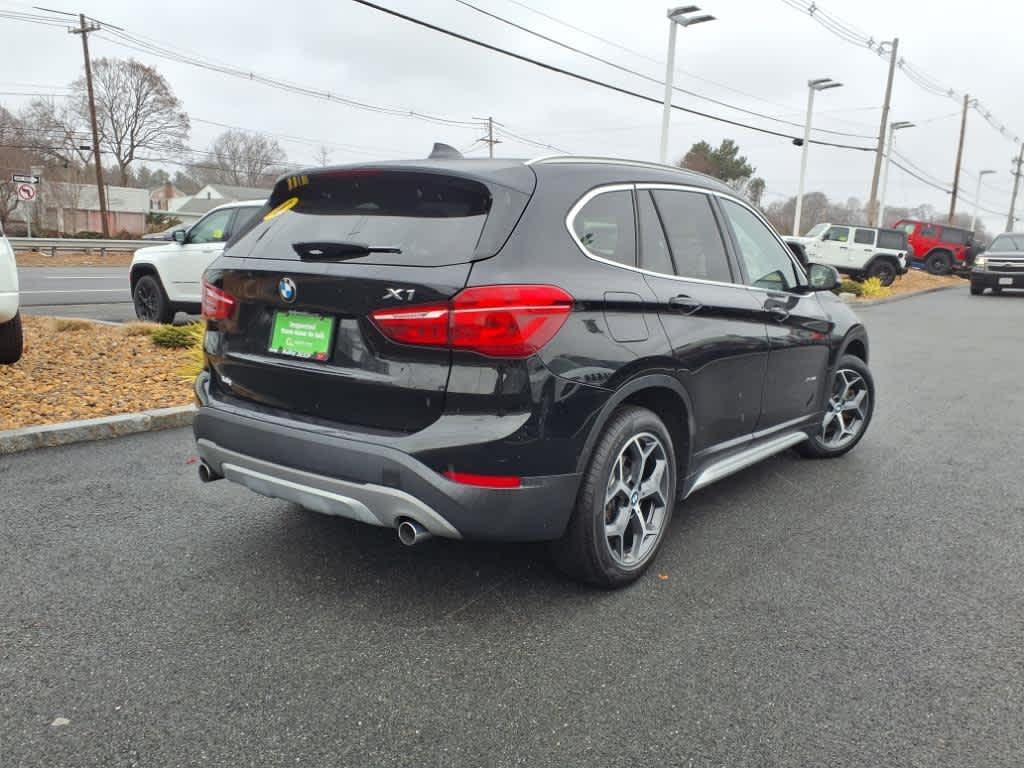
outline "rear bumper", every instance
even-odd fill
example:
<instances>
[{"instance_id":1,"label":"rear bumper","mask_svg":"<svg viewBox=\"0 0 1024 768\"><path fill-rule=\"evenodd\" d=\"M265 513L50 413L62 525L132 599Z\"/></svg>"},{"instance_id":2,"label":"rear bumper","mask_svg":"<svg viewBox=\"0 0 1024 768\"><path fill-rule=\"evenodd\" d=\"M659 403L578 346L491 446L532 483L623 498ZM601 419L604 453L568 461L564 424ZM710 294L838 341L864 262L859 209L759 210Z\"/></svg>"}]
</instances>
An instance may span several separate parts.
<instances>
[{"instance_id":1,"label":"rear bumper","mask_svg":"<svg viewBox=\"0 0 1024 768\"><path fill-rule=\"evenodd\" d=\"M284 499L318 511L391 528L404 517L417 521L434 535L455 538L525 541L551 540L562 536L574 504L579 481L579 474L523 478L523 486L513 489L480 488L452 482L405 451L367 439L355 439L321 431L301 422L289 426L256 413L244 415L209 402L198 409L193 426L200 456L214 472L266 496Z\"/></svg>"},{"instance_id":2,"label":"rear bumper","mask_svg":"<svg viewBox=\"0 0 1024 768\"><path fill-rule=\"evenodd\" d=\"M997 287L1008 288L1024 289L1024 273L1020 272L1007 273L1003 273L992 271L986 271L972 270L970 277L972 285L979 286L985 288L993 288ZM1004 281L1011 281L1008 283Z\"/></svg>"}]
</instances>

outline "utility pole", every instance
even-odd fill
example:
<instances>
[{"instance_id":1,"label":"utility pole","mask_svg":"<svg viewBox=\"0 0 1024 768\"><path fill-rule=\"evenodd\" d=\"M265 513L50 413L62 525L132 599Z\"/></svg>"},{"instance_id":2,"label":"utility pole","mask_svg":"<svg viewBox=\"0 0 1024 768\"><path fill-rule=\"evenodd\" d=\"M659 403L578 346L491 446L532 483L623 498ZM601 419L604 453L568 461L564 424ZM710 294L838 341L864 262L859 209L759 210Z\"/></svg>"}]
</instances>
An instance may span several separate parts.
<instances>
[{"instance_id":1,"label":"utility pole","mask_svg":"<svg viewBox=\"0 0 1024 768\"><path fill-rule=\"evenodd\" d=\"M897 55L899 39L895 37L891 43L882 43L890 45L890 59L888 75L881 117L873 174L867 210L868 226L876 226L878 209L878 193L880 174L888 125L888 121L895 67L897 62Z\"/></svg>"},{"instance_id":2,"label":"utility pole","mask_svg":"<svg viewBox=\"0 0 1024 768\"><path fill-rule=\"evenodd\" d=\"M1012 172L1014 178L1014 182L1009 212L1006 227L1006 232L1013 232L1015 225L1015 208L1020 181L1022 174L1022 165L1024 165L1024 142L1022 142L1019 154L1015 161L1015 168Z\"/></svg>"},{"instance_id":3,"label":"utility pole","mask_svg":"<svg viewBox=\"0 0 1024 768\"><path fill-rule=\"evenodd\" d=\"M99 134L91 69L91 63L88 45L88 34L102 28L97 24L87 24L85 14L79 14L80 27L76 29L70 29L68 33L81 35L83 51L86 82L91 123L93 158L96 171L96 180L98 200L100 211L102 233L104 237L109 237L109 227L106 192L103 180L102 162L100 152Z\"/></svg>"},{"instance_id":4,"label":"utility pole","mask_svg":"<svg viewBox=\"0 0 1024 768\"><path fill-rule=\"evenodd\" d=\"M951 225L954 219L957 199L964 141L965 137L967 113L969 105L969 97L966 93L964 96L961 126L955 168L948 221Z\"/></svg>"},{"instance_id":5,"label":"utility pole","mask_svg":"<svg viewBox=\"0 0 1024 768\"><path fill-rule=\"evenodd\" d=\"M474 117L474 119L481 120L486 120L487 126L487 137L478 140L488 144L489 157L493 159L494 155L494 146L502 141L494 137L494 129L495 123L494 118L490 116L486 118L480 117Z\"/></svg>"}]
</instances>

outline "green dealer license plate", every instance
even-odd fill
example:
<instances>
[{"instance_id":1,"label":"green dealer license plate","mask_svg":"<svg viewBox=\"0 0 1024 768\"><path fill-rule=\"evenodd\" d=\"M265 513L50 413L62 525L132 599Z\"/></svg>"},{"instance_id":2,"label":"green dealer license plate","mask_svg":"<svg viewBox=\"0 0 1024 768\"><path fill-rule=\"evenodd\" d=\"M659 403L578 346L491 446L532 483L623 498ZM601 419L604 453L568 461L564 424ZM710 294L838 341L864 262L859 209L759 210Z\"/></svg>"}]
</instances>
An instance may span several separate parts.
<instances>
[{"instance_id":1,"label":"green dealer license plate","mask_svg":"<svg viewBox=\"0 0 1024 768\"><path fill-rule=\"evenodd\" d=\"M269 348L270 352L297 358L321 361L327 361L330 351L334 326L334 318L311 314L279 311L275 313Z\"/></svg>"}]
</instances>

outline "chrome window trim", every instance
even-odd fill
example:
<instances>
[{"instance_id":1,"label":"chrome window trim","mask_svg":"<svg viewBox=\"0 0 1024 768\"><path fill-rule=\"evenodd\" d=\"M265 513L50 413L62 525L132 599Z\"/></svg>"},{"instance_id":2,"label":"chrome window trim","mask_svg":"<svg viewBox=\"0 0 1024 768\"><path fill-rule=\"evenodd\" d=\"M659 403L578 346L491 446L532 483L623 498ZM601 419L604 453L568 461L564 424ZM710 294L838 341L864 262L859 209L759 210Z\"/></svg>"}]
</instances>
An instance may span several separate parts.
<instances>
[{"instance_id":1,"label":"chrome window trim","mask_svg":"<svg viewBox=\"0 0 1024 768\"><path fill-rule=\"evenodd\" d=\"M599 195L612 192L657 189L691 192L733 201L748 209L764 224L789 257L791 262L806 281L806 273L789 248L767 220L754 207L734 196L720 191L691 185L662 182L641 182L637 183L615 183L598 186L586 192L570 209L565 218L565 227L572 241L587 258L601 263L651 276L683 282L743 289L766 293L780 293L776 290L742 283L715 281L658 272L644 269L638 266L629 266L594 254L587 249L576 235L573 225L574 220L584 206ZM637 254L638 261L640 256L639 248ZM792 294L803 298L802 294Z\"/></svg>"}]
</instances>

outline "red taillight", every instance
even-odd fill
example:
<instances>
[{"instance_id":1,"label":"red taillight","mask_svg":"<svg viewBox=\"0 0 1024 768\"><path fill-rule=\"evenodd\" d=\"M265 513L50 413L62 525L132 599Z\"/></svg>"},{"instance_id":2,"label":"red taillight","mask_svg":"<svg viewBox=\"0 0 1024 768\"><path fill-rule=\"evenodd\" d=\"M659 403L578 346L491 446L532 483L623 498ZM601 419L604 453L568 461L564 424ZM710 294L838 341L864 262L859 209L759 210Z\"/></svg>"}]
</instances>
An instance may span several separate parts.
<instances>
[{"instance_id":1,"label":"red taillight","mask_svg":"<svg viewBox=\"0 0 1024 768\"><path fill-rule=\"evenodd\" d=\"M375 324L386 336L399 343L430 346L448 346L453 349L472 351L492 357L521 358L530 356L550 341L563 325L573 305L573 297L561 288L548 285L496 285L467 288L459 293L447 304L420 305L406 308L379 310L370 315Z\"/></svg>"},{"instance_id":2,"label":"red taillight","mask_svg":"<svg viewBox=\"0 0 1024 768\"><path fill-rule=\"evenodd\" d=\"M521 478L517 476L491 475L484 475L461 472L447 471L443 473L445 477L454 482L467 485L490 488L519 488L521 485Z\"/></svg>"},{"instance_id":3,"label":"red taillight","mask_svg":"<svg viewBox=\"0 0 1024 768\"><path fill-rule=\"evenodd\" d=\"M210 320L222 320L230 318L234 312L236 301L232 295L204 281L202 287L201 312L203 318Z\"/></svg>"}]
</instances>

